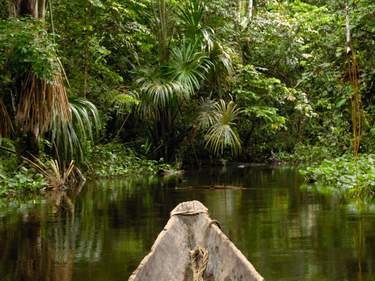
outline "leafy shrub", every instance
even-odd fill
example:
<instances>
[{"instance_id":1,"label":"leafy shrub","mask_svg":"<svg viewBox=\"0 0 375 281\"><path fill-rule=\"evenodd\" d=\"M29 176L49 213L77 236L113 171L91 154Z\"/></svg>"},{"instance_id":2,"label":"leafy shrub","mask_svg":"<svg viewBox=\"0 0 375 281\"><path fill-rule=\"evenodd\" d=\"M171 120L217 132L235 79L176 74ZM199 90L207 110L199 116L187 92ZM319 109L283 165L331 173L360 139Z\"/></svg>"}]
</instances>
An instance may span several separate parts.
<instances>
[{"instance_id":1,"label":"leafy shrub","mask_svg":"<svg viewBox=\"0 0 375 281\"><path fill-rule=\"evenodd\" d=\"M103 145L99 145L91 152L91 156L88 163L89 174L93 176L104 177L117 176L134 175L155 174L162 169L170 169L169 165L161 163L157 161L144 159L136 155L136 153L122 144L112 143Z\"/></svg>"},{"instance_id":2,"label":"leafy shrub","mask_svg":"<svg viewBox=\"0 0 375 281\"><path fill-rule=\"evenodd\" d=\"M328 159L333 158L340 153L336 148L332 147L312 145L306 144L297 144L294 149L293 153L289 153L281 151L275 155L276 159L285 162L289 162L298 164L305 163L316 163Z\"/></svg>"},{"instance_id":3,"label":"leafy shrub","mask_svg":"<svg viewBox=\"0 0 375 281\"><path fill-rule=\"evenodd\" d=\"M53 39L53 35L49 34L45 27L45 23L41 20L26 18L21 19L13 18L12 19L0 20L0 67L11 70L11 72L19 74L20 70L27 71L31 65L32 72L39 78L52 82L55 74L59 67L59 62L56 58L56 45ZM3 73L7 72L2 69Z\"/></svg>"},{"instance_id":4,"label":"leafy shrub","mask_svg":"<svg viewBox=\"0 0 375 281\"><path fill-rule=\"evenodd\" d=\"M304 168L299 171L303 174L307 182L313 182L317 185L325 186L337 191L347 197L358 197L366 199L375 199L375 154L364 154L355 159L350 155L346 155L330 160L325 160L309 167Z\"/></svg>"},{"instance_id":5,"label":"leafy shrub","mask_svg":"<svg viewBox=\"0 0 375 281\"><path fill-rule=\"evenodd\" d=\"M3 196L13 195L18 193L31 192L36 192L47 186L47 184L44 178L41 174L35 172L35 170L24 167L20 167L16 172L10 174L0 170L0 197Z\"/></svg>"},{"instance_id":6,"label":"leafy shrub","mask_svg":"<svg viewBox=\"0 0 375 281\"><path fill-rule=\"evenodd\" d=\"M15 148L14 144L11 140L3 138L4 139L0 139L0 144L2 149L0 149L0 197L6 196L13 195L26 192L36 192L46 186L46 182L41 174L37 173L34 169L24 167L24 166L17 167L18 163L18 159L14 154L7 152L7 149L14 152Z\"/></svg>"}]
</instances>

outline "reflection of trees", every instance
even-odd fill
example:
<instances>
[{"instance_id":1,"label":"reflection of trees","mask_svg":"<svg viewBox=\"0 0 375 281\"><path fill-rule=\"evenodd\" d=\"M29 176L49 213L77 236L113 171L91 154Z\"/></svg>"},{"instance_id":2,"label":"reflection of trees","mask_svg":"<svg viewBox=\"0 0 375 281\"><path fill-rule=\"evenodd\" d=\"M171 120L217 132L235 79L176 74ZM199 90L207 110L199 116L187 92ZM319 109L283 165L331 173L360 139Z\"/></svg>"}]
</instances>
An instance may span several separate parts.
<instances>
[{"instance_id":1,"label":"reflection of trees","mask_svg":"<svg viewBox=\"0 0 375 281\"><path fill-rule=\"evenodd\" d=\"M109 181L105 184L86 189L77 199L74 194L62 192L53 192L46 195L50 208L33 209L27 216L8 216L4 224L0 223L0 280L4 280L51 281L70 281L73 277L73 273L78 276L78 280L84 279L90 274L87 267L73 267L77 264L94 264L105 265L98 269L97 278L105 280L118 277L118 272L123 270L124 266L128 266L131 271L145 250L143 232L144 225L128 230L124 237L117 232L131 222L143 216L143 212L138 212L140 205L150 208L153 201L151 192L144 193L141 199L136 194L137 186L145 186L149 181L145 184L143 179L143 184L138 182ZM147 231L153 228L151 224L146 224ZM154 227L156 232L161 229ZM103 248L107 249L103 255ZM123 258L124 254L127 258Z\"/></svg>"},{"instance_id":2,"label":"reflection of trees","mask_svg":"<svg viewBox=\"0 0 375 281\"><path fill-rule=\"evenodd\" d=\"M263 275L269 280L290 280L291 276L299 280L331 280L333 275L339 280L370 281L375 268L375 223L373 219L348 218L347 214L335 204L323 198L300 192L297 187L300 181L294 170L254 169L201 172L188 177L175 189L176 183L147 179L134 181L108 180L87 185L78 198L65 194L70 198L71 204L59 194L55 195L54 206L61 211L48 213L45 208L31 212L28 216L12 217L5 232L0 222L0 280L57 280L126 280L149 249L169 217L169 213L179 202L196 199L200 200L208 207L212 217L220 221L224 230ZM246 186L246 190L218 189L206 189L199 186L226 185Z\"/></svg>"},{"instance_id":3,"label":"reflection of trees","mask_svg":"<svg viewBox=\"0 0 375 281\"><path fill-rule=\"evenodd\" d=\"M223 174L213 172L208 178L209 171L200 175L205 185L225 183L247 187L250 189L237 191L227 190L222 192L212 191L197 193L195 198L202 200L216 219L220 221L232 240L254 264L257 269L269 280L288 280L293 276L298 280L330 280L334 277L338 280L372 280L375 268L375 237L374 233L375 223L373 219L366 220L366 224L356 217L348 220L348 214L340 208L340 204L328 198L323 198L299 191L298 187L301 180L293 170L278 170L262 169L257 171L244 169L233 173ZM197 176L195 183L198 187L201 179ZM191 185L194 180L187 183Z\"/></svg>"},{"instance_id":4,"label":"reflection of trees","mask_svg":"<svg viewBox=\"0 0 375 281\"><path fill-rule=\"evenodd\" d=\"M72 272L72 261L66 258L64 262L57 262L57 251L52 247L48 240L44 238L43 224L41 221L41 214L37 211L32 211L24 220L24 222L20 221L14 225L12 229L0 234L1 248L3 248L0 252L0 259L1 263L4 267L0 272L0 277L3 272L7 280L44 281L59 281L57 280L66 281L71 280Z\"/></svg>"},{"instance_id":5,"label":"reflection of trees","mask_svg":"<svg viewBox=\"0 0 375 281\"><path fill-rule=\"evenodd\" d=\"M63 192L51 192L46 197L52 208L33 209L25 216L16 218L8 218L14 221L11 225L4 225L7 227L6 231L1 232L0 243L0 255L1 265L4 265L4 270L0 270L0 279L3 272L7 276L11 277L10 280L47 281L68 281L72 280L75 247L79 225L76 220L74 214L74 203L70 194ZM56 212L58 208L67 209ZM47 209L51 211L50 213L46 212Z\"/></svg>"}]
</instances>

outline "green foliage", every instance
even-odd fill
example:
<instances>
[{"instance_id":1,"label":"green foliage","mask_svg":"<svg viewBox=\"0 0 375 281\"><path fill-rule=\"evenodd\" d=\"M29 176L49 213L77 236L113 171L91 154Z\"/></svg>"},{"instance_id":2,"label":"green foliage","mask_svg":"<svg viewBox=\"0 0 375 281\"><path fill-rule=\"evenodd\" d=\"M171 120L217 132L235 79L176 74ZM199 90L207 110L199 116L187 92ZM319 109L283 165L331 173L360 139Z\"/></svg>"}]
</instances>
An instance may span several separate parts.
<instances>
[{"instance_id":1,"label":"green foliage","mask_svg":"<svg viewBox=\"0 0 375 281\"><path fill-rule=\"evenodd\" d=\"M143 176L146 174L153 175L162 170L170 169L170 166L166 164L151 160L147 160L138 156L132 149L126 147L125 145L113 143L108 143L110 144L96 146L92 152L88 164L89 174L93 176L102 177L127 176Z\"/></svg>"},{"instance_id":2,"label":"green foliage","mask_svg":"<svg viewBox=\"0 0 375 281\"><path fill-rule=\"evenodd\" d=\"M25 18L21 19L15 18L0 21L0 67L1 73L7 73L6 69L20 76L21 75L20 70L27 72L31 66L32 71L38 78L52 82L55 73L59 70L59 63L56 59L56 45L53 39L53 35L49 34L46 29L43 21L30 18ZM1 78L0 83L3 82Z\"/></svg>"},{"instance_id":3,"label":"green foliage","mask_svg":"<svg viewBox=\"0 0 375 281\"><path fill-rule=\"evenodd\" d=\"M94 104L87 100L82 98L75 98L71 97L69 102L72 116L72 122L64 122L57 118L54 118L52 128L50 135L50 140L52 144L52 148L59 160L60 164L67 165L73 160L77 161L79 163L84 161L87 156L89 147L94 140L94 136L98 135L101 128L101 122L98 111Z\"/></svg>"},{"instance_id":4,"label":"green foliage","mask_svg":"<svg viewBox=\"0 0 375 281\"><path fill-rule=\"evenodd\" d=\"M107 1L59 1L52 4L56 32L64 36L57 37L57 42L61 47L62 62L66 67L66 71L73 89L76 95L84 94L93 99L101 111L106 112L112 103L110 92L118 91L122 88L124 81L128 82L133 79L134 70L154 58L152 54L155 42L150 29L150 24L152 9L150 1L146 0L136 1L111 0Z\"/></svg>"},{"instance_id":5,"label":"green foliage","mask_svg":"<svg viewBox=\"0 0 375 281\"><path fill-rule=\"evenodd\" d=\"M191 97L200 87L200 83L210 68L211 65L206 56L202 52L197 49L197 44L193 43L185 42L182 46L173 48L171 52L171 57L167 65L163 65L153 70L146 69L139 75L141 76L137 81L143 94L142 96L147 105L153 106L157 109L162 108L170 108L176 106L176 102L180 102Z\"/></svg>"},{"instance_id":6,"label":"green foliage","mask_svg":"<svg viewBox=\"0 0 375 281\"><path fill-rule=\"evenodd\" d=\"M14 118L18 95L25 73L31 70L34 75L51 83L54 73L60 69L59 56L70 82L60 80L69 85L70 106L73 122L64 122L53 118L53 126L49 126L40 150L67 164L73 159L85 164L85 158L94 147L94 137L99 129L102 134L101 142L121 141L139 144L147 155L156 159L163 157L168 161L173 161L193 148L197 157L208 157L206 147L215 157L230 150L234 156L244 161L254 161L278 158L300 162L321 160L325 156L332 158L351 149L351 97L345 48L345 16L343 3L336 1L255 1L256 8L252 17L248 14L246 1L198 0L171 1L167 0L153 1L97 0L81 1L52 1L45 21L23 18L5 20L7 5L1 3L0 40L0 115L3 120L0 133L14 138L18 128ZM374 2L369 0L350 1L350 16L354 48L358 57L364 110L361 152L373 153L375 147L374 66ZM122 174L113 167L114 174ZM100 116L104 124L98 124ZM36 136L41 130L34 129Z\"/></svg>"},{"instance_id":7,"label":"green foliage","mask_svg":"<svg viewBox=\"0 0 375 281\"><path fill-rule=\"evenodd\" d=\"M118 114L124 114L124 115L132 113L134 109L138 107L140 103L140 101L137 96L131 93L120 93L113 96L113 104L114 108Z\"/></svg>"},{"instance_id":8,"label":"green foliage","mask_svg":"<svg viewBox=\"0 0 375 281\"><path fill-rule=\"evenodd\" d=\"M317 187L324 186L336 191L348 197L363 198L367 200L371 200L375 198L375 155L371 154L362 154L358 159L354 159L351 155L346 155L330 160L324 160L321 162L309 167L301 169L301 173L305 176L306 180L312 182L316 182Z\"/></svg>"},{"instance_id":9,"label":"green foliage","mask_svg":"<svg viewBox=\"0 0 375 281\"><path fill-rule=\"evenodd\" d=\"M215 155L222 155L226 147L230 148L232 154L238 154L241 149L241 143L237 132L235 128L235 122L238 118L241 112L232 100L227 103L223 100L219 100L218 102L204 102L201 106L200 116L198 118L200 125L203 129L208 129L205 135L206 148L207 148Z\"/></svg>"},{"instance_id":10,"label":"green foliage","mask_svg":"<svg viewBox=\"0 0 375 281\"><path fill-rule=\"evenodd\" d=\"M308 165L319 162L324 160L331 159L335 158L335 156L340 154L341 150L337 147L321 146L300 143L295 145L293 153L289 153L284 151L277 152L275 156L277 160L284 162L292 163L297 164Z\"/></svg>"},{"instance_id":11,"label":"green foliage","mask_svg":"<svg viewBox=\"0 0 375 281\"><path fill-rule=\"evenodd\" d=\"M265 155L269 155L271 151L287 150L291 143L291 139L283 137L286 131L291 135L298 132L303 124L311 121L317 115L312 108L311 104L304 92L287 86L277 78L269 77L263 73L261 68L257 68L252 65L239 66L236 79L237 83L234 92L237 98L237 102L244 110L243 118L240 119L239 134L245 138L245 147L250 148L247 152L252 154L252 158L260 154ZM267 142L271 138L280 140L276 142Z\"/></svg>"},{"instance_id":12,"label":"green foliage","mask_svg":"<svg viewBox=\"0 0 375 281\"><path fill-rule=\"evenodd\" d=\"M0 168L0 197L5 196L9 196L19 194L21 193L38 192L43 188L45 188L47 185L45 178L40 174L33 169L22 166L15 171L6 173Z\"/></svg>"},{"instance_id":13,"label":"green foliage","mask_svg":"<svg viewBox=\"0 0 375 281\"><path fill-rule=\"evenodd\" d=\"M0 4L0 19L4 19L8 18L9 14L9 3L10 5L9 1L1 1Z\"/></svg>"}]
</instances>

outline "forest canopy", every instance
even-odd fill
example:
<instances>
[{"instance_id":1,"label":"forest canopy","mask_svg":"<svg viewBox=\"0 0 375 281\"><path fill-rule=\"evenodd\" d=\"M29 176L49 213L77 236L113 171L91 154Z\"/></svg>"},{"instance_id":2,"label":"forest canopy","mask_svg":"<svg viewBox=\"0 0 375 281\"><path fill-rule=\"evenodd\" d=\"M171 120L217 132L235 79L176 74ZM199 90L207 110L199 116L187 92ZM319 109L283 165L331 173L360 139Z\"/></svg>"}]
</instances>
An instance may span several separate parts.
<instances>
[{"instance_id":1,"label":"forest canopy","mask_svg":"<svg viewBox=\"0 0 375 281\"><path fill-rule=\"evenodd\" d=\"M182 165L198 165L202 160L222 158L251 162L278 161L318 161L353 154L371 155L375 147L374 102L375 50L375 2L370 0L342 1L321 1L317 0L295 1L258 0L254 1L194 0L89 0L85 1L77 0L1 0L0 7L0 157L0 176L8 178L12 167L25 158L35 163L35 157L44 163L54 160L58 170L65 171L74 162L77 168L90 170L90 163L110 143L119 143L142 157ZM5 164L9 152L16 155L11 164Z\"/></svg>"}]
</instances>

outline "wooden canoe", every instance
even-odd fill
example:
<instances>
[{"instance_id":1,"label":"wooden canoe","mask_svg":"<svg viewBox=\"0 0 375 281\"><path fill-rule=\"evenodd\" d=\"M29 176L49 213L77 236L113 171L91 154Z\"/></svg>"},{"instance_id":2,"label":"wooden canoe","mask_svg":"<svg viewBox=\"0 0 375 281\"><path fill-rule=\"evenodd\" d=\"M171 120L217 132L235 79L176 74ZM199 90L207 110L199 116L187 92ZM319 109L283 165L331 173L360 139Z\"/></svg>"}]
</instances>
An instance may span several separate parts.
<instances>
[{"instance_id":1,"label":"wooden canoe","mask_svg":"<svg viewBox=\"0 0 375 281\"><path fill-rule=\"evenodd\" d=\"M250 262L246 258L225 235L214 221L209 217L207 208L203 204L198 201L190 201L179 204L171 213L171 216L163 231L160 233L150 251L130 277L128 281L262 281L263 279L258 273Z\"/></svg>"}]
</instances>

